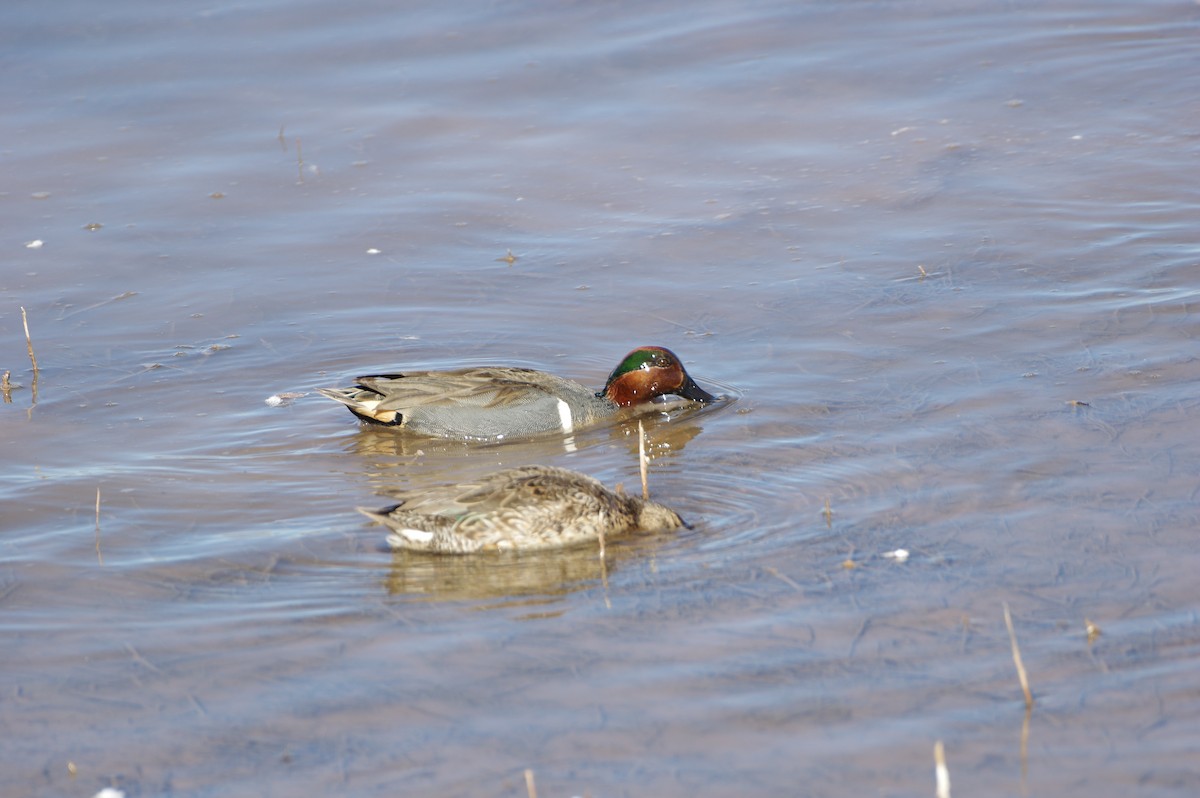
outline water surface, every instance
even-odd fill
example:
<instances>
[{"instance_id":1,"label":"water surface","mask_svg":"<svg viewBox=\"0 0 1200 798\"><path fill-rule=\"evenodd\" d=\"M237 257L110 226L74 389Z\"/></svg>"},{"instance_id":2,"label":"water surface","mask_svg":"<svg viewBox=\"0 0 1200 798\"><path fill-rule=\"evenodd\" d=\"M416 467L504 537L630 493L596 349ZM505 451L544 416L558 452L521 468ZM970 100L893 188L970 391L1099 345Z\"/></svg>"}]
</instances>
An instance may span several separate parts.
<instances>
[{"instance_id":1,"label":"water surface","mask_svg":"<svg viewBox=\"0 0 1200 798\"><path fill-rule=\"evenodd\" d=\"M724 3L435 5L321 1L202 4L15 4L3 11L0 364L18 385L0 408L0 622L6 651L0 684L0 788L5 794L87 796L108 785L132 795L525 795L529 768L542 795L930 795L933 742L943 739L956 792L985 795L1187 796L1200 789L1196 592L1200 438L1195 393L1200 131L1194 116L1200 7L1193 3ZM650 342L675 349L698 379L736 399L712 411L652 420L651 491L694 527L550 556L442 559L390 553L354 506L387 504L386 492L536 462L578 468L611 484L637 484L635 429L617 425L559 439L485 448L415 440L359 425L313 389L381 370L503 363L547 369L597 387L626 350ZM1001 607L1009 604L1037 702L1027 724ZM20 308L25 307L40 371L30 368ZM304 394L283 407L264 402L278 393Z\"/></svg>"}]
</instances>

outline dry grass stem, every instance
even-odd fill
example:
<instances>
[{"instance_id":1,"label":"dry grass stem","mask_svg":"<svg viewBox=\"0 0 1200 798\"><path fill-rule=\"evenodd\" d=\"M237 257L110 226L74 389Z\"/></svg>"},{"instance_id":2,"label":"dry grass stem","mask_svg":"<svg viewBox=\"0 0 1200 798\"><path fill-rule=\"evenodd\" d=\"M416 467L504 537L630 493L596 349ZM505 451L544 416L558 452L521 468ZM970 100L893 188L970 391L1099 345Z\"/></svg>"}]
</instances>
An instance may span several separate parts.
<instances>
[{"instance_id":1,"label":"dry grass stem","mask_svg":"<svg viewBox=\"0 0 1200 798\"><path fill-rule=\"evenodd\" d=\"M649 500L648 481L648 459L646 455L645 440L645 433L642 420L639 419L638 430L639 428L639 466L642 488L642 496L644 500Z\"/></svg>"},{"instance_id":2,"label":"dry grass stem","mask_svg":"<svg viewBox=\"0 0 1200 798\"><path fill-rule=\"evenodd\" d=\"M131 644L125 643L124 647L130 655L134 662L139 663L148 670L154 673L162 675L162 671L152 663L143 657L137 649Z\"/></svg>"},{"instance_id":3,"label":"dry grass stem","mask_svg":"<svg viewBox=\"0 0 1200 798\"><path fill-rule=\"evenodd\" d=\"M827 527L831 528L832 524L832 513L830 499L826 497L823 513L827 523Z\"/></svg>"},{"instance_id":4,"label":"dry grass stem","mask_svg":"<svg viewBox=\"0 0 1200 798\"><path fill-rule=\"evenodd\" d=\"M25 347L29 349L29 362L34 365L34 379L29 387L31 398L31 402L29 410L30 414L34 408L34 404L37 404L37 359L34 353L34 341L29 334L29 318L25 316L25 309L23 306L20 310L20 323L25 324Z\"/></svg>"},{"instance_id":5,"label":"dry grass stem","mask_svg":"<svg viewBox=\"0 0 1200 798\"><path fill-rule=\"evenodd\" d=\"M533 769L526 769L524 772L528 798L537 798L537 793Z\"/></svg>"},{"instance_id":6,"label":"dry grass stem","mask_svg":"<svg viewBox=\"0 0 1200 798\"><path fill-rule=\"evenodd\" d=\"M803 593L803 588L794 580L782 573L777 569L772 566L764 566L763 570L791 587L798 592Z\"/></svg>"},{"instance_id":7,"label":"dry grass stem","mask_svg":"<svg viewBox=\"0 0 1200 798\"><path fill-rule=\"evenodd\" d=\"M851 545L845 560L841 564L843 569L850 570L854 569L858 567L858 563L853 559L853 555L856 549L855 546Z\"/></svg>"},{"instance_id":8,"label":"dry grass stem","mask_svg":"<svg viewBox=\"0 0 1200 798\"><path fill-rule=\"evenodd\" d=\"M1032 708L1034 703L1029 684L1026 671L1021 656L1009 608L1006 601L1003 606L1005 620L1011 642L1014 662L1018 673L1018 677L1023 691L1027 710Z\"/></svg>"},{"instance_id":9,"label":"dry grass stem","mask_svg":"<svg viewBox=\"0 0 1200 798\"><path fill-rule=\"evenodd\" d=\"M606 609L611 610L612 606L609 591L609 585L607 567L607 562L602 553L600 563L601 582L604 595L604 603Z\"/></svg>"},{"instance_id":10,"label":"dry grass stem","mask_svg":"<svg viewBox=\"0 0 1200 798\"><path fill-rule=\"evenodd\" d=\"M28 324L26 311L23 305L20 309L26 338L28 355L31 361L35 377L39 369L38 365L31 342L31 337Z\"/></svg>"},{"instance_id":11,"label":"dry grass stem","mask_svg":"<svg viewBox=\"0 0 1200 798\"><path fill-rule=\"evenodd\" d=\"M10 370L5 370L2 377L0 380L0 391L3 395L3 401L6 403L12 403L12 399L11 395L12 385L10 379Z\"/></svg>"},{"instance_id":12,"label":"dry grass stem","mask_svg":"<svg viewBox=\"0 0 1200 798\"><path fill-rule=\"evenodd\" d=\"M1022 795L1028 795L1028 749L1030 730L1031 708L1027 706L1024 715L1021 734L1020 743L1021 781L1021 791Z\"/></svg>"},{"instance_id":13,"label":"dry grass stem","mask_svg":"<svg viewBox=\"0 0 1200 798\"><path fill-rule=\"evenodd\" d=\"M95 513L95 546L99 565L104 565L100 543L100 507L101 497L99 485L96 492Z\"/></svg>"},{"instance_id":14,"label":"dry grass stem","mask_svg":"<svg viewBox=\"0 0 1200 798\"><path fill-rule=\"evenodd\" d=\"M936 791L936 798L950 798L950 783L949 774L945 759L944 746L943 741L939 740L935 744L934 749L935 769Z\"/></svg>"},{"instance_id":15,"label":"dry grass stem","mask_svg":"<svg viewBox=\"0 0 1200 798\"><path fill-rule=\"evenodd\" d=\"M25 315L25 309L23 306L20 310L20 323L25 324L25 348L29 348L29 362L34 365L34 373L37 374L37 359L34 355L34 341L29 334L29 317Z\"/></svg>"}]
</instances>

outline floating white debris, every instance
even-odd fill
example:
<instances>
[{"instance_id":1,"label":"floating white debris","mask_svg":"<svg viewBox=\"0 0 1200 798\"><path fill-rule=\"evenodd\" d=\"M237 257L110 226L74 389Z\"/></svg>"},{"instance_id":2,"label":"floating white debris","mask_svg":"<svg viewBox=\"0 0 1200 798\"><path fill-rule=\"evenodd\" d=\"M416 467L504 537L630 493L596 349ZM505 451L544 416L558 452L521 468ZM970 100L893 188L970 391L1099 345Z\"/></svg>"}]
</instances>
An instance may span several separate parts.
<instances>
[{"instance_id":1,"label":"floating white debris","mask_svg":"<svg viewBox=\"0 0 1200 798\"><path fill-rule=\"evenodd\" d=\"M303 392L287 392L269 396L265 401L268 406L275 407L290 405L296 399L307 395Z\"/></svg>"},{"instance_id":2,"label":"floating white debris","mask_svg":"<svg viewBox=\"0 0 1200 798\"><path fill-rule=\"evenodd\" d=\"M381 250L376 248L369 248L366 252L366 254L371 255L376 255L381 254Z\"/></svg>"},{"instance_id":3,"label":"floating white debris","mask_svg":"<svg viewBox=\"0 0 1200 798\"><path fill-rule=\"evenodd\" d=\"M37 239L25 243L26 248L34 249L38 249L45 245L43 240Z\"/></svg>"},{"instance_id":4,"label":"floating white debris","mask_svg":"<svg viewBox=\"0 0 1200 798\"><path fill-rule=\"evenodd\" d=\"M119 789L111 788L104 788L94 795L93 798L125 798L125 793Z\"/></svg>"},{"instance_id":5,"label":"floating white debris","mask_svg":"<svg viewBox=\"0 0 1200 798\"><path fill-rule=\"evenodd\" d=\"M885 552L883 556L896 560L898 562L904 562L909 558L910 553L907 549L899 548L892 551Z\"/></svg>"}]
</instances>

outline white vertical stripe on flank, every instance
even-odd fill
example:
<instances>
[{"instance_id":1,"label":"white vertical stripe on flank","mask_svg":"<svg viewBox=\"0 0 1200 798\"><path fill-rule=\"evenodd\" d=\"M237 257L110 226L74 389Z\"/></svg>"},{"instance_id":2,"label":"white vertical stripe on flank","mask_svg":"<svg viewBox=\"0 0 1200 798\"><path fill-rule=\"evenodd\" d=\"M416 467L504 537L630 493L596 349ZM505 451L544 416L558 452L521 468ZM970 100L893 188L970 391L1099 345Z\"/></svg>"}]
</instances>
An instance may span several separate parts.
<instances>
[{"instance_id":1,"label":"white vertical stripe on flank","mask_svg":"<svg viewBox=\"0 0 1200 798\"><path fill-rule=\"evenodd\" d=\"M557 407L560 419L561 426L564 433L569 433L573 431L573 420L571 411L569 405L564 401L559 398Z\"/></svg>"}]
</instances>

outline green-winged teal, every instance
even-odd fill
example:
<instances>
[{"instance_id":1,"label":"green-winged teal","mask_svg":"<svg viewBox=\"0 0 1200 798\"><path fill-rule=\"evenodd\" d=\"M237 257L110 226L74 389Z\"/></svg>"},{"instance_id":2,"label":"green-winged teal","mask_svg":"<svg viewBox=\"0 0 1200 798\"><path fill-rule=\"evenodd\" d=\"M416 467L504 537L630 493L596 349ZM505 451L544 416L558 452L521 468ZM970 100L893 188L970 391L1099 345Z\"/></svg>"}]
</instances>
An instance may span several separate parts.
<instances>
[{"instance_id":1,"label":"green-winged teal","mask_svg":"<svg viewBox=\"0 0 1200 798\"><path fill-rule=\"evenodd\" d=\"M357 417L366 422L394 426L427 436L481 440L495 440L553 432L567 435L616 415L621 409L639 405L666 394L703 403L717 399L696 385L674 353L662 347L648 346L632 350L611 373L603 390L597 393L576 382L531 369L487 366L444 371L420 371L359 377L353 387L319 389L319 393L347 406Z\"/></svg>"},{"instance_id":2,"label":"green-winged teal","mask_svg":"<svg viewBox=\"0 0 1200 798\"><path fill-rule=\"evenodd\" d=\"M556 467L529 466L498 471L476 481L397 493L400 503L377 511L358 508L361 513L393 530L386 539L392 548L458 554L482 551L551 549L607 538L632 530L661 531L686 526L675 512L660 504L607 489L597 480L580 473Z\"/></svg>"}]
</instances>

